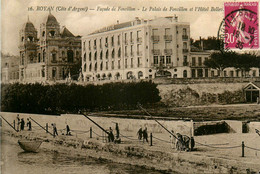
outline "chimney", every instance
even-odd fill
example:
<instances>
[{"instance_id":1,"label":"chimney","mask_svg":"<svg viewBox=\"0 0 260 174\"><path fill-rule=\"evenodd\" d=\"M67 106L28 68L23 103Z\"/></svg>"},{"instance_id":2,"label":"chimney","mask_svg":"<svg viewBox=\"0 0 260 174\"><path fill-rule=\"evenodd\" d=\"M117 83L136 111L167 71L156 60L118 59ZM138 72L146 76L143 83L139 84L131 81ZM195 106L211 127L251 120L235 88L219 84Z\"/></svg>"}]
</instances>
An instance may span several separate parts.
<instances>
[{"instance_id":1,"label":"chimney","mask_svg":"<svg viewBox=\"0 0 260 174\"><path fill-rule=\"evenodd\" d=\"M202 40L200 35L200 46L202 51L204 51L203 38Z\"/></svg>"}]
</instances>

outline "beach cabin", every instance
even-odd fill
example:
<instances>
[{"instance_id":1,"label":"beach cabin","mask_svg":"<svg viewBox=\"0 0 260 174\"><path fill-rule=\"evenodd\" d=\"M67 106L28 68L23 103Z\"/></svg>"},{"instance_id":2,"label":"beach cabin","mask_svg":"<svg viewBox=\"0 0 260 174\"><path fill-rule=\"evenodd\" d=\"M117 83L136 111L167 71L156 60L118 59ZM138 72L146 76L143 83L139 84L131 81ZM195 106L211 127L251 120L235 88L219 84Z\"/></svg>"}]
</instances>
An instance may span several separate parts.
<instances>
[{"instance_id":1,"label":"beach cabin","mask_svg":"<svg viewBox=\"0 0 260 174\"><path fill-rule=\"evenodd\" d=\"M259 102L258 99L260 95L260 82L251 82L249 83L245 86L243 90L244 90L246 102Z\"/></svg>"}]
</instances>

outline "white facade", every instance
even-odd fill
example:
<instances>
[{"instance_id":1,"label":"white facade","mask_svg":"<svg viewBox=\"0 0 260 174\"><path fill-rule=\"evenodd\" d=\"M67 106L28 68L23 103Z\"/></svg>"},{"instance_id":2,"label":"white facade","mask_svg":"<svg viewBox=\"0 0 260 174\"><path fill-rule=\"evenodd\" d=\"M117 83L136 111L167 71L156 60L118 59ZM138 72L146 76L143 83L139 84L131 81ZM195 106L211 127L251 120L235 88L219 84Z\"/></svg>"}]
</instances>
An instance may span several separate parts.
<instances>
[{"instance_id":1,"label":"white facade","mask_svg":"<svg viewBox=\"0 0 260 174\"><path fill-rule=\"evenodd\" d=\"M159 18L151 20L141 20L137 18L133 21L110 26L82 38L82 70L85 81L132 79L136 79L155 78L155 76L166 75L173 77L182 77L183 70L189 70L189 67L183 63L186 55L188 61L190 46L190 27L188 23L178 22L176 16L172 17Z\"/></svg>"}]
</instances>

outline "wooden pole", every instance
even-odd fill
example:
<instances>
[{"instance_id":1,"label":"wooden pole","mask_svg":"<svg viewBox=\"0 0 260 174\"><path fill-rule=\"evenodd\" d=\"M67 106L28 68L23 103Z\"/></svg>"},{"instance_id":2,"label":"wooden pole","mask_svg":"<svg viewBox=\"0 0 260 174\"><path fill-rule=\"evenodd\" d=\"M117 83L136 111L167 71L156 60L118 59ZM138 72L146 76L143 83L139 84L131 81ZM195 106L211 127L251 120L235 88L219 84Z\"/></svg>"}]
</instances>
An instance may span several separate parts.
<instances>
[{"instance_id":1,"label":"wooden pole","mask_svg":"<svg viewBox=\"0 0 260 174\"><path fill-rule=\"evenodd\" d=\"M48 123L46 123L46 133L48 133Z\"/></svg>"},{"instance_id":2,"label":"wooden pole","mask_svg":"<svg viewBox=\"0 0 260 174\"><path fill-rule=\"evenodd\" d=\"M242 141L242 157L244 157L245 153L244 155L244 150L245 146L244 141Z\"/></svg>"},{"instance_id":3,"label":"wooden pole","mask_svg":"<svg viewBox=\"0 0 260 174\"><path fill-rule=\"evenodd\" d=\"M150 146L153 146L152 139L152 133L150 133Z\"/></svg>"},{"instance_id":4,"label":"wooden pole","mask_svg":"<svg viewBox=\"0 0 260 174\"><path fill-rule=\"evenodd\" d=\"M92 127L90 127L90 138L92 138Z\"/></svg>"}]
</instances>

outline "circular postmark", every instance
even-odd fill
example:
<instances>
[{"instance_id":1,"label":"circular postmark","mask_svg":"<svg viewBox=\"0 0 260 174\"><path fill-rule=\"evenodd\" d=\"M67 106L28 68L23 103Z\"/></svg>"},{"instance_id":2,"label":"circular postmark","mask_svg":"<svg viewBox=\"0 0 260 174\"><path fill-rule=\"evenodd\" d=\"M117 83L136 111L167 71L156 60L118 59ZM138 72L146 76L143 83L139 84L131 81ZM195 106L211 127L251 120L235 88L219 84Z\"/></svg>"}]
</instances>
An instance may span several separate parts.
<instances>
[{"instance_id":1,"label":"circular postmark","mask_svg":"<svg viewBox=\"0 0 260 174\"><path fill-rule=\"evenodd\" d=\"M259 48L258 25L258 20L257 13L249 9L244 8L241 6L237 9L233 10L226 14L219 27L217 38L219 42L219 48L221 52L227 51L235 49L255 49Z\"/></svg>"}]
</instances>

